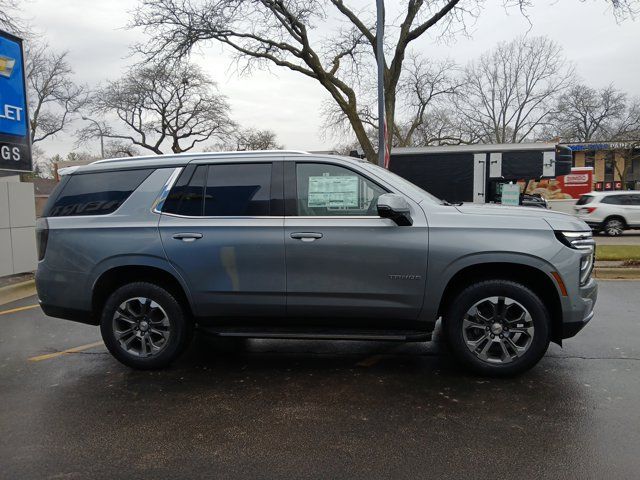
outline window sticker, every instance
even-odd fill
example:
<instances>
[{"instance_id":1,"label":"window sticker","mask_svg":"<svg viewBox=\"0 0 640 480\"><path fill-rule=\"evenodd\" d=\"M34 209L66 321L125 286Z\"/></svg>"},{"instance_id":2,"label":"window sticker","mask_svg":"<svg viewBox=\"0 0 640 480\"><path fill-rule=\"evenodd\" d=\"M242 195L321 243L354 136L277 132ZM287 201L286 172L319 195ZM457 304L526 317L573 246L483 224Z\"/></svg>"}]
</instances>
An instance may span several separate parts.
<instances>
[{"instance_id":1,"label":"window sticker","mask_svg":"<svg viewBox=\"0 0 640 480\"><path fill-rule=\"evenodd\" d=\"M358 176L310 176L308 182L308 207L315 208L339 209L358 208Z\"/></svg>"}]
</instances>

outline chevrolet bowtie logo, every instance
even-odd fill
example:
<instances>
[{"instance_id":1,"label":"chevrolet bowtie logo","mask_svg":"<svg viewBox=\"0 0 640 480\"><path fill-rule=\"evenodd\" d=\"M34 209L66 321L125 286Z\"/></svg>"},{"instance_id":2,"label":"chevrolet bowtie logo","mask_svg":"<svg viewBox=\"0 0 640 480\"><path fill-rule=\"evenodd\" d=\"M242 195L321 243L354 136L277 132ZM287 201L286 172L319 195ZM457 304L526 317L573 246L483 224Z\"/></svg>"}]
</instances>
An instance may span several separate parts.
<instances>
[{"instance_id":1,"label":"chevrolet bowtie logo","mask_svg":"<svg viewBox=\"0 0 640 480\"><path fill-rule=\"evenodd\" d=\"M0 76L8 78L11 76L13 69L15 65L15 59L0 55Z\"/></svg>"}]
</instances>

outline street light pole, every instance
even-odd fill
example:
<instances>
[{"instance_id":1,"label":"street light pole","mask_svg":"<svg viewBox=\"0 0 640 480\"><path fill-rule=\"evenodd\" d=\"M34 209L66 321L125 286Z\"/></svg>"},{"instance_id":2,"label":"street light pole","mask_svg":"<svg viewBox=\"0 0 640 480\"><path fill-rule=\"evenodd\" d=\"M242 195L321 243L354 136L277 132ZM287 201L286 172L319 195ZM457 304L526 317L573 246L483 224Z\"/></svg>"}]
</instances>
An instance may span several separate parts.
<instances>
[{"instance_id":1,"label":"street light pole","mask_svg":"<svg viewBox=\"0 0 640 480\"><path fill-rule=\"evenodd\" d=\"M386 143L385 120L385 106L384 83L384 67L385 63L384 58L384 0L377 0L377 17L376 40L376 48L378 84L378 111L379 121L378 144L378 165L384 168L385 164Z\"/></svg>"},{"instance_id":2,"label":"street light pole","mask_svg":"<svg viewBox=\"0 0 640 480\"><path fill-rule=\"evenodd\" d=\"M98 130L100 139L101 155L101 159L104 159L104 137L102 128L98 122L90 118L83 116L82 115L82 119L86 121L89 121L95 124Z\"/></svg>"}]
</instances>

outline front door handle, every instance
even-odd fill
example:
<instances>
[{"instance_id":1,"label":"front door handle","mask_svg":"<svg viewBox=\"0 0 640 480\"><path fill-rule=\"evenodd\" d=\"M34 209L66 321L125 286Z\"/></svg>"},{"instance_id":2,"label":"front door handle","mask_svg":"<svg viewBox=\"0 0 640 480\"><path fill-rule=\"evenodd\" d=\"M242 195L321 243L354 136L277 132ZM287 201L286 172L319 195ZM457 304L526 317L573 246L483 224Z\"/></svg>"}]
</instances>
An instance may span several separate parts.
<instances>
[{"instance_id":1,"label":"front door handle","mask_svg":"<svg viewBox=\"0 0 640 480\"><path fill-rule=\"evenodd\" d=\"M303 241L304 242L309 242L314 241L323 237L323 233L311 232L295 232L290 234L291 239L298 239Z\"/></svg>"},{"instance_id":2,"label":"front door handle","mask_svg":"<svg viewBox=\"0 0 640 480\"><path fill-rule=\"evenodd\" d=\"M173 239L181 240L185 242L192 242L199 239L203 237L204 236L200 233L177 233L172 236Z\"/></svg>"}]
</instances>

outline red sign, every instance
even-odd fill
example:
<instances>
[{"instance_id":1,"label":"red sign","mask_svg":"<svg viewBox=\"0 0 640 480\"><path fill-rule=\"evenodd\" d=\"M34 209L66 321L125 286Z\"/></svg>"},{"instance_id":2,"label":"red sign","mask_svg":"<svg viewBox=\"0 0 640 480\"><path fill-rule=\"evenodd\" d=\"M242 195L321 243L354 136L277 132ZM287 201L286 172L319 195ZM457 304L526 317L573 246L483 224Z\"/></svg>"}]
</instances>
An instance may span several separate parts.
<instances>
[{"instance_id":1,"label":"red sign","mask_svg":"<svg viewBox=\"0 0 640 480\"><path fill-rule=\"evenodd\" d=\"M558 188L565 194L577 200L582 195L593 190L593 167L573 167L570 174L564 176L560 176L556 179Z\"/></svg>"},{"instance_id":2,"label":"red sign","mask_svg":"<svg viewBox=\"0 0 640 480\"><path fill-rule=\"evenodd\" d=\"M622 182L618 181L616 181L615 184L615 190L622 190Z\"/></svg>"}]
</instances>

